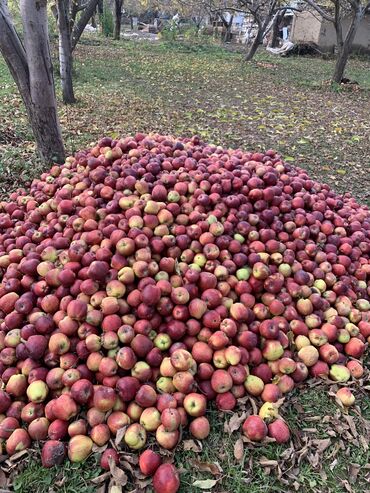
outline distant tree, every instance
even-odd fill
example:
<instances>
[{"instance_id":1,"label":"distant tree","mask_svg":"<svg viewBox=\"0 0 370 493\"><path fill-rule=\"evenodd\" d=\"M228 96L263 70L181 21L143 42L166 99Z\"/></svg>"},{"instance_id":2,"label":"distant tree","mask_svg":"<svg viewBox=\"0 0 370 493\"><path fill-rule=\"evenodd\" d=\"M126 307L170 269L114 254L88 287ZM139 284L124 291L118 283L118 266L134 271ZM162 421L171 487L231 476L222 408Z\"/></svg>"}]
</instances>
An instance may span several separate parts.
<instances>
[{"instance_id":1,"label":"distant tree","mask_svg":"<svg viewBox=\"0 0 370 493\"><path fill-rule=\"evenodd\" d=\"M57 20L59 35L59 66L61 81L63 102L67 104L75 103L75 99L73 87L72 72L72 49L71 40L70 13L69 9L70 5L70 0L57 0L56 4L57 8Z\"/></svg>"},{"instance_id":2,"label":"distant tree","mask_svg":"<svg viewBox=\"0 0 370 493\"><path fill-rule=\"evenodd\" d=\"M114 35L114 39L119 40L120 38L121 28L122 14L123 0L115 0L114 6L115 8L115 18Z\"/></svg>"},{"instance_id":3,"label":"distant tree","mask_svg":"<svg viewBox=\"0 0 370 493\"><path fill-rule=\"evenodd\" d=\"M328 7L323 6L315 0L304 0L310 7L320 14L322 18L333 24L336 32L337 56L335 69L331 80L336 83L341 83L350 54L355 36L361 21L366 14L370 14L370 1L356 0L331 0ZM343 33L343 20L347 18L349 21L349 25L347 31Z\"/></svg>"},{"instance_id":4,"label":"distant tree","mask_svg":"<svg viewBox=\"0 0 370 493\"><path fill-rule=\"evenodd\" d=\"M99 0L55 0L55 3L51 5L52 10L55 15L58 27L59 43L59 63L63 102L66 104L75 103L75 98L73 88L72 72L73 66L73 52L87 24L94 14Z\"/></svg>"},{"instance_id":5,"label":"distant tree","mask_svg":"<svg viewBox=\"0 0 370 493\"><path fill-rule=\"evenodd\" d=\"M37 146L38 152L45 163L58 162L64 162L65 154L57 111L52 64L49 46L47 14L47 0L20 0L20 11L23 27L23 43L15 28L6 0L0 0L0 50L17 85L24 103Z\"/></svg>"},{"instance_id":6,"label":"distant tree","mask_svg":"<svg viewBox=\"0 0 370 493\"><path fill-rule=\"evenodd\" d=\"M93 16L95 12L99 2L99 0L89 0L85 1L81 0L72 0L71 20L72 22L71 43L72 53L77 45L85 28L89 21ZM79 11L81 11L80 17L76 23L76 16ZM76 12L75 16L73 14Z\"/></svg>"},{"instance_id":7,"label":"distant tree","mask_svg":"<svg viewBox=\"0 0 370 493\"><path fill-rule=\"evenodd\" d=\"M264 38L268 30L271 26L272 20L279 11L284 9L287 5L282 5L282 2L278 0L238 0L238 4L241 10L251 15L257 27L257 33L246 55L245 60L248 61L252 60L260 44L262 44Z\"/></svg>"}]
</instances>

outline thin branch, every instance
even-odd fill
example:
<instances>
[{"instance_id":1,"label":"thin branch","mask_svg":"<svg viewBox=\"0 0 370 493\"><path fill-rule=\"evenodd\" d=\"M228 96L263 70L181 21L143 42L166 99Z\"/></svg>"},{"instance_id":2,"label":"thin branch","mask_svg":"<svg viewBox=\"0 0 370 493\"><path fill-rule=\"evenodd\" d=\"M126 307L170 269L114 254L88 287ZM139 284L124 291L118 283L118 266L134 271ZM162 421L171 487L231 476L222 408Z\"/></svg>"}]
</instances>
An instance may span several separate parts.
<instances>
[{"instance_id":1,"label":"thin branch","mask_svg":"<svg viewBox=\"0 0 370 493\"><path fill-rule=\"evenodd\" d=\"M335 22L335 18L325 11L318 5L312 0L305 0L305 2L317 11L322 17L330 22L334 23Z\"/></svg>"}]
</instances>

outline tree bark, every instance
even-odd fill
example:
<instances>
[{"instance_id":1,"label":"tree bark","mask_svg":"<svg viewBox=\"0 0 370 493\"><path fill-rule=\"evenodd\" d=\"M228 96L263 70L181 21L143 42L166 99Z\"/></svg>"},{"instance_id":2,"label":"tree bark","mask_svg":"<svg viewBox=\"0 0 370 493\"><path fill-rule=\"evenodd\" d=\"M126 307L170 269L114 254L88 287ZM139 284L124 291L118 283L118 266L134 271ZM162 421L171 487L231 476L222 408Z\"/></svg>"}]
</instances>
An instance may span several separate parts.
<instances>
[{"instance_id":1,"label":"tree bark","mask_svg":"<svg viewBox=\"0 0 370 493\"><path fill-rule=\"evenodd\" d=\"M122 14L122 10L123 0L115 0L115 20L114 33L114 37L115 41L120 39L121 28Z\"/></svg>"},{"instance_id":2,"label":"tree bark","mask_svg":"<svg viewBox=\"0 0 370 493\"><path fill-rule=\"evenodd\" d=\"M229 22L225 22L226 28L224 39L224 42L230 42L232 36L231 31L233 20L234 15L231 15Z\"/></svg>"},{"instance_id":3,"label":"tree bark","mask_svg":"<svg viewBox=\"0 0 370 493\"><path fill-rule=\"evenodd\" d=\"M90 0L83 12L79 20L75 25L73 30L71 40L72 52L73 52L86 26L88 22L93 15L98 4L99 0Z\"/></svg>"},{"instance_id":4,"label":"tree bark","mask_svg":"<svg viewBox=\"0 0 370 493\"><path fill-rule=\"evenodd\" d=\"M279 35L279 27L281 20L282 16L280 14L276 14L273 23L271 33L271 39L270 46L274 48L278 46L279 42L278 43Z\"/></svg>"},{"instance_id":5,"label":"tree bark","mask_svg":"<svg viewBox=\"0 0 370 493\"><path fill-rule=\"evenodd\" d=\"M260 26L251 46L245 58L246 61L251 61L253 58L260 44L262 43L264 30L263 27Z\"/></svg>"},{"instance_id":6,"label":"tree bark","mask_svg":"<svg viewBox=\"0 0 370 493\"><path fill-rule=\"evenodd\" d=\"M363 16L363 12L360 6L353 12L353 16L349 27L345 37L343 40L341 25L339 31L336 26L337 35L338 53L337 59L333 76L333 82L340 84L342 80L352 47L353 42L359 25Z\"/></svg>"},{"instance_id":7,"label":"tree bark","mask_svg":"<svg viewBox=\"0 0 370 493\"><path fill-rule=\"evenodd\" d=\"M5 0L0 0L0 50L17 85L24 103L40 156L45 163L58 162L63 162L65 157L64 148L58 119L52 71L52 67L48 41L47 19L46 0L21 0L21 11L24 33L25 47L22 43L15 29Z\"/></svg>"},{"instance_id":8,"label":"tree bark","mask_svg":"<svg viewBox=\"0 0 370 493\"><path fill-rule=\"evenodd\" d=\"M71 104L75 102L75 98L73 89L72 72L72 56L70 32L69 17L69 0L57 0L58 16L59 42L59 53L60 73L62 90L63 102L66 104Z\"/></svg>"}]
</instances>

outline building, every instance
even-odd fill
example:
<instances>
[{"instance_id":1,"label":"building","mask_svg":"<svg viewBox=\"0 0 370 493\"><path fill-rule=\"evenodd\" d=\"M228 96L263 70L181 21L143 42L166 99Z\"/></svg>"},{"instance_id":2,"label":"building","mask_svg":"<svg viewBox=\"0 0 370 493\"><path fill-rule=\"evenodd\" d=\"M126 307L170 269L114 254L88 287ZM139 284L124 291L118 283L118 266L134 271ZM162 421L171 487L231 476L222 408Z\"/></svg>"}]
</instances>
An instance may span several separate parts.
<instances>
[{"instance_id":1,"label":"building","mask_svg":"<svg viewBox=\"0 0 370 493\"><path fill-rule=\"evenodd\" d=\"M304 11L295 13L293 20L290 39L294 44L304 44L313 45L323 52L334 52L336 45L336 34L334 24L324 19L316 12L308 11ZM370 15L366 15L362 20L357 30L353 44L353 51L370 53ZM343 20L343 35L346 33L351 19L347 18Z\"/></svg>"}]
</instances>

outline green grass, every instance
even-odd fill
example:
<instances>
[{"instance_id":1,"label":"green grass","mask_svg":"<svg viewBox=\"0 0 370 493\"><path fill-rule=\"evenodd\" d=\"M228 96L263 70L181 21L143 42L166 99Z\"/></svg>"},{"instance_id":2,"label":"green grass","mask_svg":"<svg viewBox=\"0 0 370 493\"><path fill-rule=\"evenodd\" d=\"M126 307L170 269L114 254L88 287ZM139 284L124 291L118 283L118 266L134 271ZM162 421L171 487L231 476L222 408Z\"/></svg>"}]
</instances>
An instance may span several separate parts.
<instances>
[{"instance_id":1,"label":"green grass","mask_svg":"<svg viewBox=\"0 0 370 493\"><path fill-rule=\"evenodd\" d=\"M13 484L14 491L18 493L42 493L52 491L57 491L61 493L94 493L97 487L90 481L99 475L100 470L96 456L91 457L82 464L74 464L67 462L61 467L55 467L51 469L47 469L41 468L38 457L36 461L35 458L29 459L22 472L16 475Z\"/></svg>"},{"instance_id":2,"label":"green grass","mask_svg":"<svg viewBox=\"0 0 370 493\"><path fill-rule=\"evenodd\" d=\"M364 185L370 164L367 143L370 138L368 111L370 96L370 64L368 60L354 57L350 60L346 75L360 84L333 91L329 83L335 60L324 60L318 57L274 57L261 49L252 63L243 63L243 53L228 50L215 44L167 42L151 43L122 41L118 42L89 35L77 48L75 58L75 91L79 102L72 106L58 105L67 151L70 153L95 141L104 134L119 136L139 131L168 133L187 136L197 133L205 140L223 145L255 150L272 147L277 148L285 158L308 170L312 176L328 183L339 192L351 191L362 202L369 201L369 190ZM40 173L41 167L36 157L34 146L21 101L4 63L0 59L0 109L2 116L0 124L0 192L6 193L20 184L26 184ZM60 99L59 81L56 77L57 91Z\"/></svg>"},{"instance_id":3,"label":"green grass","mask_svg":"<svg viewBox=\"0 0 370 493\"><path fill-rule=\"evenodd\" d=\"M184 451L181 443L174 454L175 463L181 474L181 484L180 493L195 493L201 491L194 483L198 481L217 480L211 491L227 493L252 493L294 491L309 493L343 493L348 485L354 493L367 491L370 475L369 468L370 454L366 447L369 440L370 412L370 398L368 394L357 392L357 406L348 413L337 406L332 396L328 395L329 385L304 386L289 395L281 408L281 414L290 426L293 440L284 446L271 443L254 444L244 443L243 457L237 460L234 456L234 445L241 435L238 430L230 434L223 427L231 419L232 413L220 413L213 408L207 413L211 423L211 434L202 444L202 451ZM90 481L101 474L96 458L92 457L81 465L66 464L49 470L42 469L34 455L23 466L23 472L16 475L13 485L14 491L25 493L46 493L52 490L59 493L91 493L98 487ZM127 492L133 490L135 485L132 475L126 469L129 479ZM238 413L253 411L248 403L239 407ZM184 439L190 439L185 432Z\"/></svg>"}]
</instances>

